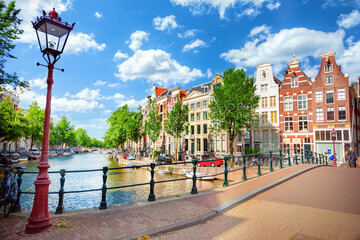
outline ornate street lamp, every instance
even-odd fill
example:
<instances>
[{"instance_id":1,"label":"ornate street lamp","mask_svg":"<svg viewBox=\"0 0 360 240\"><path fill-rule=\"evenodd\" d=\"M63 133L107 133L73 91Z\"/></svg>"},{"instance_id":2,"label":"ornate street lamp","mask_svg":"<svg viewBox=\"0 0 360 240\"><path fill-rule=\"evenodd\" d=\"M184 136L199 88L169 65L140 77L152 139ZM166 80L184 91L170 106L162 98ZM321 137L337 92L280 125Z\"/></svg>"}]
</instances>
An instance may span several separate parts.
<instances>
[{"instance_id":1,"label":"ornate street lamp","mask_svg":"<svg viewBox=\"0 0 360 240\"><path fill-rule=\"evenodd\" d=\"M333 146L334 154L333 165L336 167L337 166L335 152L335 141L337 132L334 128L331 132L331 136L333 141Z\"/></svg>"},{"instance_id":2,"label":"ornate street lamp","mask_svg":"<svg viewBox=\"0 0 360 240\"><path fill-rule=\"evenodd\" d=\"M51 182L48 175L48 169L50 166L48 162L49 136L51 105L51 94L53 82L53 73L54 65L60 58L60 56L64 49L70 32L73 28L75 23L71 25L62 21L53 7L53 11L50 11L48 16L46 16L46 12L43 10L43 16L37 17L37 21L32 23L36 31L37 36L41 52L43 53L43 57L47 63L47 65L37 64L38 65L46 66L48 68L47 87L47 93L45 113L43 136L40 162L38 166L39 173L34 183L35 187L35 194L32 211L26 226L26 233L37 233L51 226L50 216L48 208L48 194L50 182Z\"/></svg>"}]
</instances>

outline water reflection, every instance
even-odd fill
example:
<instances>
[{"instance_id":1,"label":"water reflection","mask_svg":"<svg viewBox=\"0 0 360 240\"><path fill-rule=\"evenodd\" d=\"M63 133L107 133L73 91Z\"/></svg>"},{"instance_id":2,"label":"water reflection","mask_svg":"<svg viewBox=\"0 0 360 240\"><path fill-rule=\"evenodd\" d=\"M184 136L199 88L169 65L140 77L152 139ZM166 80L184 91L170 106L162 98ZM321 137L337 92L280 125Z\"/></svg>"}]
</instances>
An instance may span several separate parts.
<instances>
[{"instance_id":1,"label":"water reflection","mask_svg":"<svg viewBox=\"0 0 360 240\"><path fill-rule=\"evenodd\" d=\"M78 154L67 157L62 157L49 159L50 167L49 171L58 171L61 169L71 170L102 169L103 165L110 168L119 167L115 161L106 159L106 155L95 152L94 153ZM107 181L107 187L111 187L150 182L150 171L144 168L133 169L125 169L109 171ZM102 170L97 172L75 173L67 173L65 177L65 191L76 191L90 189L101 189L102 185ZM108 205L140 200L147 199L149 194L149 185L140 186L110 190L107 191L107 203ZM70 210L99 207L101 199L101 191L93 191L95 192L75 193L69 193L64 195L64 206L65 210ZM192 187L192 180L187 180L175 182L155 184L155 194L157 198L167 196L190 192ZM23 182L21 187L22 191L34 191L34 183L36 175L25 174L23 178ZM33 203L33 194L23 194L21 197L21 206L26 211L30 211ZM49 174L51 182L49 192L58 192L60 188L60 174ZM199 190L205 190L222 184L222 181L198 181L197 186ZM49 194L49 211L55 211L58 204L58 194ZM155 181L159 181L177 178L183 178L183 176L166 174L162 174L155 172ZM20 163L20 165L27 168L26 171L38 171L37 166L40 161L29 161L24 163Z\"/></svg>"}]
</instances>

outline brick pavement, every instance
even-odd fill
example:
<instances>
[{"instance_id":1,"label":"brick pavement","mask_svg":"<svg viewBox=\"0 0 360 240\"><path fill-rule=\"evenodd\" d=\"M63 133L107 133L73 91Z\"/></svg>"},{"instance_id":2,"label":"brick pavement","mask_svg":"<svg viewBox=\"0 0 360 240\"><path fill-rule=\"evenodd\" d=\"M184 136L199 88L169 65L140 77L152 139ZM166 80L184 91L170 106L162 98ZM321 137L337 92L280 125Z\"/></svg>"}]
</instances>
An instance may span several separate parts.
<instances>
[{"instance_id":1,"label":"brick pavement","mask_svg":"<svg viewBox=\"0 0 360 240\"><path fill-rule=\"evenodd\" d=\"M132 206L117 208L117 206L105 211L93 210L90 213L58 215L53 216L52 221L55 226L41 233L34 235L25 234L23 230L26 223L26 217L17 216L11 215L9 218L0 220L0 239L105 239L115 239L130 236L139 236L143 233L152 230L192 219L210 213L214 214L211 208L234 198L242 193L266 184L287 175L294 173L312 165L299 165L277 171L259 178L252 179L243 183L237 184L231 187L214 189L190 198L188 193L183 199L168 200L164 200L153 203L140 204L140 206L130 207ZM193 238L187 233L183 233L190 239L198 239L201 235L197 235ZM210 232L217 230L219 234L222 228L215 227ZM241 219L237 217L230 217L229 219ZM222 216L213 219L214 221ZM208 221L205 226L209 224Z\"/></svg>"}]
</instances>

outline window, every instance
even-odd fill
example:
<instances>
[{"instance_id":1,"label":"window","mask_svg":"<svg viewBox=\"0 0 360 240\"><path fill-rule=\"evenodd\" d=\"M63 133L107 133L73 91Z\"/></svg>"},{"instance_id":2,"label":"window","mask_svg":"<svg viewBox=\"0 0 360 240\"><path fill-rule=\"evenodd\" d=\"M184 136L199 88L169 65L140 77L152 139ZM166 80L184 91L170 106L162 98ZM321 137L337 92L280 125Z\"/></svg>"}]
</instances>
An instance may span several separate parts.
<instances>
[{"instance_id":1,"label":"window","mask_svg":"<svg viewBox=\"0 0 360 240\"><path fill-rule=\"evenodd\" d=\"M203 112L203 120L207 120L207 112Z\"/></svg>"},{"instance_id":2,"label":"window","mask_svg":"<svg viewBox=\"0 0 360 240\"><path fill-rule=\"evenodd\" d=\"M174 97L174 103L178 102L177 101L177 97Z\"/></svg>"},{"instance_id":3,"label":"window","mask_svg":"<svg viewBox=\"0 0 360 240\"><path fill-rule=\"evenodd\" d=\"M308 131L308 116L299 116L299 131Z\"/></svg>"},{"instance_id":4,"label":"window","mask_svg":"<svg viewBox=\"0 0 360 240\"><path fill-rule=\"evenodd\" d=\"M201 114L199 113L197 113L197 121L200 121L201 119Z\"/></svg>"},{"instance_id":5,"label":"window","mask_svg":"<svg viewBox=\"0 0 360 240\"><path fill-rule=\"evenodd\" d=\"M268 106L267 97L263 97L262 99L261 97L262 108L266 108Z\"/></svg>"},{"instance_id":6,"label":"window","mask_svg":"<svg viewBox=\"0 0 360 240\"><path fill-rule=\"evenodd\" d=\"M201 109L201 102L197 102L197 109Z\"/></svg>"},{"instance_id":7,"label":"window","mask_svg":"<svg viewBox=\"0 0 360 240\"><path fill-rule=\"evenodd\" d=\"M266 80L266 75L265 71L262 71L262 79L263 81Z\"/></svg>"},{"instance_id":8,"label":"window","mask_svg":"<svg viewBox=\"0 0 360 240\"><path fill-rule=\"evenodd\" d=\"M330 104L334 103L333 91L332 89L330 90L326 90L326 104Z\"/></svg>"},{"instance_id":9,"label":"window","mask_svg":"<svg viewBox=\"0 0 360 240\"><path fill-rule=\"evenodd\" d=\"M226 147L225 134L223 134L222 137L222 151L226 151Z\"/></svg>"},{"instance_id":10,"label":"window","mask_svg":"<svg viewBox=\"0 0 360 240\"><path fill-rule=\"evenodd\" d=\"M321 91L316 91L315 94L315 101L318 102L323 102L323 92Z\"/></svg>"},{"instance_id":11,"label":"window","mask_svg":"<svg viewBox=\"0 0 360 240\"><path fill-rule=\"evenodd\" d=\"M197 151L202 151L200 150L201 146L200 143L200 139L197 139Z\"/></svg>"},{"instance_id":12,"label":"window","mask_svg":"<svg viewBox=\"0 0 360 240\"><path fill-rule=\"evenodd\" d=\"M203 101L203 108L207 108L207 101Z\"/></svg>"},{"instance_id":13,"label":"window","mask_svg":"<svg viewBox=\"0 0 360 240\"><path fill-rule=\"evenodd\" d=\"M307 108L307 95L299 95L298 98L298 109L301 110L306 110Z\"/></svg>"},{"instance_id":14,"label":"window","mask_svg":"<svg viewBox=\"0 0 360 240\"><path fill-rule=\"evenodd\" d=\"M339 89L337 89L337 99L340 100L345 100L345 89L343 88Z\"/></svg>"},{"instance_id":15,"label":"window","mask_svg":"<svg viewBox=\"0 0 360 240\"><path fill-rule=\"evenodd\" d=\"M201 125L197 125L197 134L201 134Z\"/></svg>"},{"instance_id":16,"label":"window","mask_svg":"<svg viewBox=\"0 0 360 240\"><path fill-rule=\"evenodd\" d=\"M194 120L194 114L191 114L191 120L189 121L193 122Z\"/></svg>"},{"instance_id":17,"label":"window","mask_svg":"<svg viewBox=\"0 0 360 240\"><path fill-rule=\"evenodd\" d=\"M284 109L285 111L289 111L293 110L293 103L292 96L286 96L288 97L284 97Z\"/></svg>"},{"instance_id":18,"label":"window","mask_svg":"<svg viewBox=\"0 0 360 240\"><path fill-rule=\"evenodd\" d=\"M325 84L333 84L333 75L328 75L326 76L325 77Z\"/></svg>"},{"instance_id":19,"label":"window","mask_svg":"<svg viewBox=\"0 0 360 240\"><path fill-rule=\"evenodd\" d=\"M160 114L163 110L163 105L160 105Z\"/></svg>"},{"instance_id":20,"label":"window","mask_svg":"<svg viewBox=\"0 0 360 240\"><path fill-rule=\"evenodd\" d=\"M206 134L207 134L207 124L204 124L203 127L203 133Z\"/></svg>"},{"instance_id":21,"label":"window","mask_svg":"<svg viewBox=\"0 0 360 240\"><path fill-rule=\"evenodd\" d=\"M262 115L262 123L264 124L268 122L268 113L267 112L263 112Z\"/></svg>"},{"instance_id":22,"label":"window","mask_svg":"<svg viewBox=\"0 0 360 240\"><path fill-rule=\"evenodd\" d=\"M270 99L270 107L276 107L276 96L271 96Z\"/></svg>"},{"instance_id":23,"label":"window","mask_svg":"<svg viewBox=\"0 0 360 240\"><path fill-rule=\"evenodd\" d=\"M339 106L338 109L338 116L339 120L346 120L346 110L345 106Z\"/></svg>"},{"instance_id":24,"label":"window","mask_svg":"<svg viewBox=\"0 0 360 240\"><path fill-rule=\"evenodd\" d=\"M332 65L330 64L326 65L325 66L325 72L332 72Z\"/></svg>"},{"instance_id":25,"label":"window","mask_svg":"<svg viewBox=\"0 0 360 240\"><path fill-rule=\"evenodd\" d=\"M204 90L205 93L209 92L208 91L208 87L205 87Z\"/></svg>"},{"instance_id":26,"label":"window","mask_svg":"<svg viewBox=\"0 0 360 240\"><path fill-rule=\"evenodd\" d=\"M316 121L319 122L323 122L324 120L323 108L316 108Z\"/></svg>"},{"instance_id":27,"label":"window","mask_svg":"<svg viewBox=\"0 0 360 240\"><path fill-rule=\"evenodd\" d=\"M195 104L191 104L191 110L194 110L195 108Z\"/></svg>"},{"instance_id":28,"label":"window","mask_svg":"<svg viewBox=\"0 0 360 240\"><path fill-rule=\"evenodd\" d=\"M271 123L277 123L277 112L276 111L272 111L271 114Z\"/></svg>"},{"instance_id":29,"label":"window","mask_svg":"<svg viewBox=\"0 0 360 240\"><path fill-rule=\"evenodd\" d=\"M296 77L292 77L291 80L291 87L297 87L298 86L297 79Z\"/></svg>"},{"instance_id":30,"label":"window","mask_svg":"<svg viewBox=\"0 0 360 240\"><path fill-rule=\"evenodd\" d=\"M327 107L327 119L328 121L332 121L336 120L334 118L334 107Z\"/></svg>"},{"instance_id":31,"label":"window","mask_svg":"<svg viewBox=\"0 0 360 240\"><path fill-rule=\"evenodd\" d=\"M220 136L218 136L220 135L216 136L216 151L220 151Z\"/></svg>"},{"instance_id":32,"label":"window","mask_svg":"<svg viewBox=\"0 0 360 240\"><path fill-rule=\"evenodd\" d=\"M207 139L203 139L203 151L207 151Z\"/></svg>"},{"instance_id":33,"label":"window","mask_svg":"<svg viewBox=\"0 0 360 240\"><path fill-rule=\"evenodd\" d=\"M268 85L267 84L263 84L262 86L261 84L261 91L265 91L268 90Z\"/></svg>"},{"instance_id":34,"label":"window","mask_svg":"<svg viewBox=\"0 0 360 240\"><path fill-rule=\"evenodd\" d=\"M194 125L192 125L191 128L191 133L193 136L194 132Z\"/></svg>"},{"instance_id":35,"label":"window","mask_svg":"<svg viewBox=\"0 0 360 240\"><path fill-rule=\"evenodd\" d=\"M288 131L292 132L293 130L293 117L285 117L285 131L290 132Z\"/></svg>"},{"instance_id":36,"label":"window","mask_svg":"<svg viewBox=\"0 0 360 240\"><path fill-rule=\"evenodd\" d=\"M349 130L345 130L343 131L344 137L344 139L342 140L349 141Z\"/></svg>"}]
</instances>

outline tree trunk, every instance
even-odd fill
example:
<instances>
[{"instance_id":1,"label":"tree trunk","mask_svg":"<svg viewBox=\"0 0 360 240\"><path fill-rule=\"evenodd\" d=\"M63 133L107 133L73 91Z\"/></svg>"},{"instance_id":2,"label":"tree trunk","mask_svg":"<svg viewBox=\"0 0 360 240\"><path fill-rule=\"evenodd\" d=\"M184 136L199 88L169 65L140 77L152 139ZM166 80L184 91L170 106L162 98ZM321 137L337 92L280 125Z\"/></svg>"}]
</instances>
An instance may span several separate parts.
<instances>
[{"instance_id":1,"label":"tree trunk","mask_svg":"<svg viewBox=\"0 0 360 240\"><path fill-rule=\"evenodd\" d=\"M234 149L233 145L234 139L231 139L230 137L230 165L233 166L234 160L233 158L234 154L233 156Z\"/></svg>"},{"instance_id":2,"label":"tree trunk","mask_svg":"<svg viewBox=\"0 0 360 240\"><path fill-rule=\"evenodd\" d=\"M30 150L33 148L33 136L31 139Z\"/></svg>"},{"instance_id":3,"label":"tree trunk","mask_svg":"<svg viewBox=\"0 0 360 240\"><path fill-rule=\"evenodd\" d=\"M175 143L176 141L175 152L175 163L177 163L177 159L178 155L177 157L178 147L178 139L176 136L176 140Z\"/></svg>"},{"instance_id":4,"label":"tree trunk","mask_svg":"<svg viewBox=\"0 0 360 240\"><path fill-rule=\"evenodd\" d=\"M241 134L242 148L242 154L245 154L245 146L244 135L244 131L242 131Z\"/></svg>"},{"instance_id":5,"label":"tree trunk","mask_svg":"<svg viewBox=\"0 0 360 240\"><path fill-rule=\"evenodd\" d=\"M152 161L154 164L155 160L155 141L153 141L153 145L152 156Z\"/></svg>"}]
</instances>

